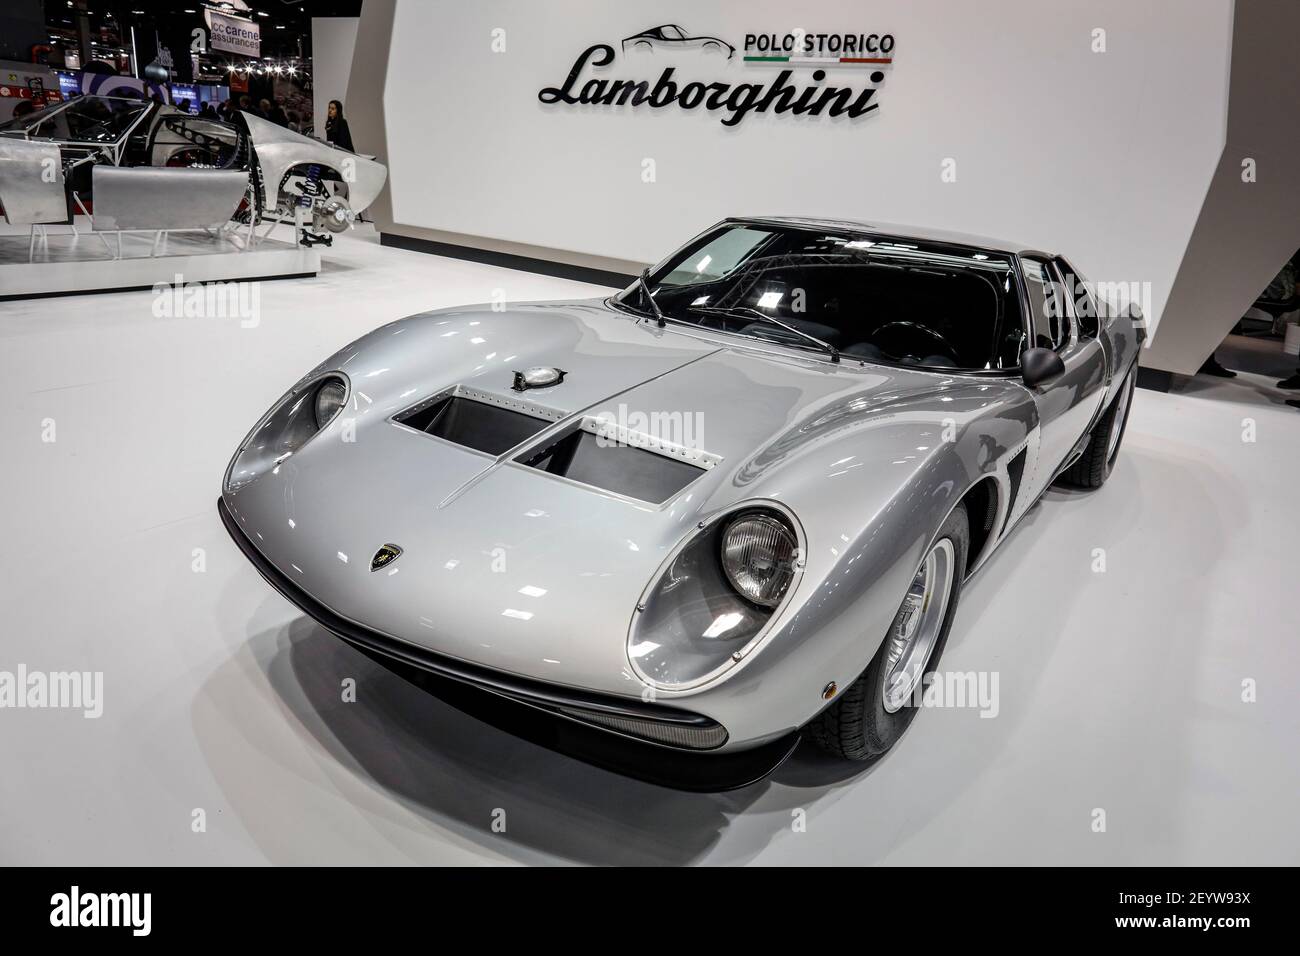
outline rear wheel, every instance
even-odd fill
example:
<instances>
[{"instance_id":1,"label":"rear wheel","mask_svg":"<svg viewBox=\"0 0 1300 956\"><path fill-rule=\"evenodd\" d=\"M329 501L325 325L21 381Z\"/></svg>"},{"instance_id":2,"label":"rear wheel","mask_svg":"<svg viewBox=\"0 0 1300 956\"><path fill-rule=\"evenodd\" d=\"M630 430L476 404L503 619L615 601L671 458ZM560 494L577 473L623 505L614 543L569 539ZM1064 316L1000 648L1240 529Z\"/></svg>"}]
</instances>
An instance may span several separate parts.
<instances>
[{"instance_id":1,"label":"rear wheel","mask_svg":"<svg viewBox=\"0 0 1300 956\"><path fill-rule=\"evenodd\" d=\"M1110 407L1094 427L1087 448L1077 461L1061 475L1060 481L1065 484L1086 488L1099 488L1107 479L1117 458L1120 445L1125 429L1135 387L1137 370L1135 365L1127 375Z\"/></svg>"},{"instance_id":2,"label":"rear wheel","mask_svg":"<svg viewBox=\"0 0 1300 956\"><path fill-rule=\"evenodd\" d=\"M895 744L915 715L920 694L924 689L926 676L934 671L947 639L960 594L969 545L969 527L964 505L958 505L947 519L917 571L900 608L878 652L861 676L843 694L839 700L808 725L806 733L819 747L838 757L860 761L879 757Z\"/></svg>"}]
</instances>

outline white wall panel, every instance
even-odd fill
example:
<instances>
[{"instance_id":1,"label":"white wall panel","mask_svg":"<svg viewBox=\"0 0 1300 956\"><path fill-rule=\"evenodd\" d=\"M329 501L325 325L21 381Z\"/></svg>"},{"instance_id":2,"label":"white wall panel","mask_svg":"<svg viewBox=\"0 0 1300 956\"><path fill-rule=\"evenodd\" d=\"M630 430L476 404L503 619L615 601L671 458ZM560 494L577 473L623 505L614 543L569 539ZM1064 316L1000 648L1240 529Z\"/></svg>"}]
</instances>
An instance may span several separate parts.
<instances>
[{"instance_id":1,"label":"white wall panel","mask_svg":"<svg viewBox=\"0 0 1300 956\"><path fill-rule=\"evenodd\" d=\"M315 135L324 139L327 106L330 100L336 99L344 103L344 116L348 116L350 104L346 100L359 19L355 17L312 17L312 31L313 99ZM356 104L361 109L371 108L370 104Z\"/></svg>"},{"instance_id":2,"label":"white wall panel","mask_svg":"<svg viewBox=\"0 0 1300 956\"><path fill-rule=\"evenodd\" d=\"M707 224L729 215L763 213L876 219L1003 236L1063 252L1094 280L1151 282L1156 320L1224 144L1232 7L1230 0L985 0L754 2L624 4L574 0L431 3L397 0L385 97L394 220L401 224L617 259L655 261ZM611 43L660 23L678 23L691 33L719 36L740 47L746 32L892 32L898 43L874 113L857 119L751 114L734 130L699 110L543 105L536 93L562 82L577 56L593 42ZM619 56L601 75L652 80L670 63L683 80L770 81L775 67L742 63L740 49L730 62L711 54ZM833 67L825 83L860 84L863 74L853 67ZM657 182L642 183L642 161L656 163ZM956 160L956 182L941 181L942 162ZM1106 53L1093 52L1093 30L1106 30ZM506 52L492 51L495 28L505 30ZM807 83L811 68L797 68L796 80Z\"/></svg>"}]
</instances>

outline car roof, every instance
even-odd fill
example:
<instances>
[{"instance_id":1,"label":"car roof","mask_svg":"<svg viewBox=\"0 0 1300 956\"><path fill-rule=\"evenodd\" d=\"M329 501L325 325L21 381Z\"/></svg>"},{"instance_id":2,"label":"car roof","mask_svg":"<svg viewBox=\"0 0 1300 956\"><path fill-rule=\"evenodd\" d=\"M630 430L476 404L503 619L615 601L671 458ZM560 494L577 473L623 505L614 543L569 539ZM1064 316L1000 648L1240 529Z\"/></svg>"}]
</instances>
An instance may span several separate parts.
<instances>
[{"instance_id":1,"label":"car roof","mask_svg":"<svg viewBox=\"0 0 1300 956\"><path fill-rule=\"evenodd\" d=\"M917 239L1014 254L1041 253L1028 244L971 234L901 224L871 221L781 216L735 216L730 221L778 224L801 228L819 228L849 230L864 234Z\"/></svg>"}]
</instances>

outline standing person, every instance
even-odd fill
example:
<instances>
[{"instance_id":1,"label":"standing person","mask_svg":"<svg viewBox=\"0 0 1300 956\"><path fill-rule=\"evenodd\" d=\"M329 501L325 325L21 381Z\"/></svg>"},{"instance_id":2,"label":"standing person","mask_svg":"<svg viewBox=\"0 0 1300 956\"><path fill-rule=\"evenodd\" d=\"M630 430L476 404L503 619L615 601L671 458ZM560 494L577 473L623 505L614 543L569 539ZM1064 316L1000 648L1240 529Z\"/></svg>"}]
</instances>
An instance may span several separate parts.
<instances>
[{"instance_id":1,"label":"standing person","mask_svg":"<svg viewBox=\"0 0 1300 956\"><path fill-rule=\"evenodd\" d=\"M348 124L343 115L343 107L341 102L337 100L331 100L328 105L325 129L327 142L355 153Z\"/></svg>"},{"instance_id":2,"label":"standing person","mask_svg":"<svg viewBox=\"0 0 1300 956\"><path fill-rule=\"evenodd\" d=\"M1280 304L1293 302L1300 297L1300 251L1282 267L1283 268L1262 294L1262 298L1269 299ZM1296 373L1278 382L1276 388L1287 390L1300 390L1300 368ZM1300 400L1290 399L1285 403L1293 407L1300 408ZM1286 326L1282 326L1283 332Z\"/></svg>"},{"instance_id":3,"label":"standing person","mask_svg":"<svg viewBox=\"0 0 1300 956\"><path fill-rule=\"evenodd\" d=\"M272 122L283 127L288 127L288 119L279 99L272 99L266 114L266 118Z\"/></svg>"}]
</instances>

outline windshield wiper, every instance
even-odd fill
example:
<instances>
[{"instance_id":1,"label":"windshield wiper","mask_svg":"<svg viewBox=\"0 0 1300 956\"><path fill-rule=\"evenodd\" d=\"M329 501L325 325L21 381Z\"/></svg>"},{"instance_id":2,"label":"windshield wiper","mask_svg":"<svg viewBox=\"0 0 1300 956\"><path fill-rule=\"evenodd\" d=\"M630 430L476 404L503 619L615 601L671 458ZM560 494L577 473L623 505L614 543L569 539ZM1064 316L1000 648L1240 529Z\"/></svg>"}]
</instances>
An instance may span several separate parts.
<instances>
[{"instance_id":1,"label":"windshield wiper","mask_svg":"<svg viewBox=\"0 0 1300 956\"><path fill-rule=\"evenodd\" d=\"M801 338L814 344L830 354L832 363L840 363L840 354L837 348L830 343L805 332L753 307L745 306L738 306L727 308L704 306L690 307L690 311L707 314L724 315L744 314L775 325Z\"/></svg>"},{"instance_id":2,"label":"windshield wiper","mask_svg":"<svg viewBox=\"0 0 1300 956\"><path fill-rule=\"evenodd\" d=\"M638 282L643 296L647 301L656 319L659 328L664 328L666 323L664 315L652 296L648 282L649 270L647 267L638 277Z\"/></svg>"}]
</instances>

